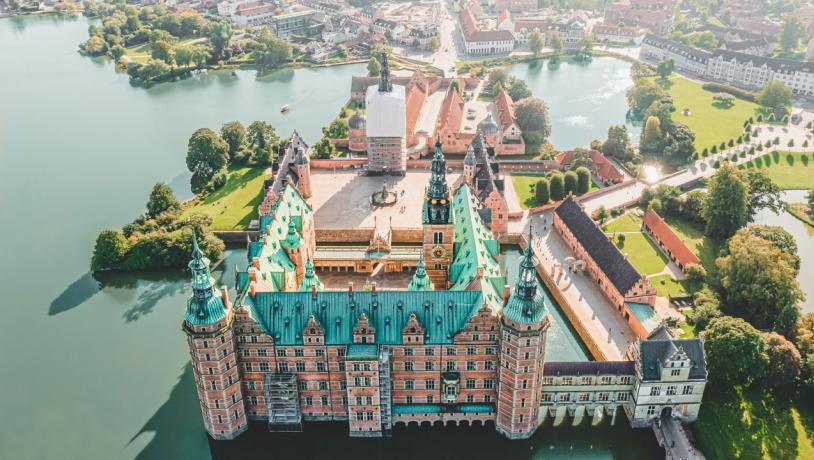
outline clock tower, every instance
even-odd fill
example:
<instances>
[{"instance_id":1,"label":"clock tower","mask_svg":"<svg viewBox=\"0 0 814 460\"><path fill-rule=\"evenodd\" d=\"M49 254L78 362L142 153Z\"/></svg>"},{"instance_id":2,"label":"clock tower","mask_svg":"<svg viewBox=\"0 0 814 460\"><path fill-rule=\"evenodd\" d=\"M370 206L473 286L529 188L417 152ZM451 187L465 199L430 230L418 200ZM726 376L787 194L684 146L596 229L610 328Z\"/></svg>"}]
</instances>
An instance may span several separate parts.
<instances>
[{"instance_id":1,"label":"clock tower","mask_svg":"<svg viewBox=\"0 0 814 460\"><path fill-rule=\"evenodd\" d=\"M425 194L423 206L423 255L426 266L426 272L435 288L441 290L447 289L449 285L449 268L453 259L453 229L454 219L450 193L446 178L446 165L442 151L442 145L439 138L436 142L434 156L432 161L430 182Z\"/></svg>"}]
</instances>

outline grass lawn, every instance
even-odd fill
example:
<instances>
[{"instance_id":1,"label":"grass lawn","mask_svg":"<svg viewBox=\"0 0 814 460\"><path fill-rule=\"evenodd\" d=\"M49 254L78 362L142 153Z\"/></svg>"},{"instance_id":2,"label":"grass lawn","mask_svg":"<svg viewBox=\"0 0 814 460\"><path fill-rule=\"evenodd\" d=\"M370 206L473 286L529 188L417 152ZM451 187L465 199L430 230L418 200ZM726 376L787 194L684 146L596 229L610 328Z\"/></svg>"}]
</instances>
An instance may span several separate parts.
<instances>
[{"instance_id":1,"label":"grass lawn","mask_svg":"<svg viewBox=\"0 0 814 460\"><path fill-rule=\"evenodd\" d=\"M538 202L535 196L535 188L536 184L540 179L546 176L543 174L512 174L511 176L515 190L518 196L518 200L524 209L532 208L543 204ZM600 189L592 180L590 187L589 192Z\"/></svg>"},{"instance_id":2,"label":"grass lawn","mask_svg":"<svg viewBox=\"0 0 814 460\"><path fill-rule=\"evenodd\" d=\"M218 230L238 230L247 229L251 220L257 217L257 207L262 200L262 194L263 180L271 176L265 174L263 168L230 166L228 170L227 184L200 200L196 201L185 210L184 214L195 212L205 213L213 217L213 229Z\"/></svg>"},{"instance_id":3,"label":"grass lawn","mask_svg":"<svg viewBox=\"0 0 814 460\"><path fill-rule=\"evenodd\" d=\"M814 186L814 156L812 153L794 152L784 152L774 151L740 165L739 168L755 168L765 170L775 183L784 189L809 189Z\"/></svg>"},{"instance_id":4,"label":"grass lawn","mask_svg":"<svg viewBox=\"0 0 814 460\"><path fill-rule=\"evenodd\" d=\"M608 233L617 232L641 232L642 219L630 213L626 213L603 226L603 231Z\"/></svg>"},{"instance_id":5,"label":"grass lawn","mask_svg":"<svg viewBox=\"0 0 814 460\"><path fill-rule=\"evenodd\" d=\"M664 216L665 221L679 237L701 260L702 264L708 272L714 268L714 263L720 248L720 244L704 235L704 229L700 226L694 223L677 219L671 216L666 215Z\"/></svg>"},{"instance_id":6,"label":"grass lawn","mask_svg":"<svg viewBox=\"0 0 814 460\"><path fill-rule=\"evenodd\" d=\"M706 390L698 421L693 428L701 443L703 452L712 460L737 458L748 459L814 459L814 413L801 398L759 389L746 389L728 386L720 387L709 384Z\"/></svg>"},{"instance_id":7,"label":"grass lawn","mask_svg":"<svg viewBox=\"0 0 814 460\"><path fill-rule=\"evenodd\" d=\"M626 233L623 245L618 240L618 236L613 238L614 242L637 270L641 273L647 275L656 274L662 271L666 267L668 260L651 240L642 233Z\"/></svg>"},{"instance_id":8,"label":"grass lawn","mask_svg":"<svg viewBox=\"0 0 814 460\"><path fill-rule=\"evenodd\" d=\"M679 281L675 280L667 274L650 277L649 280L656 290L659 297L678 297L687 295L687 282L683 280Z\"/></svg>"},{"instance_id":9,"label":"grass lawn","mask_svg":"<svg viewBox=\"0 0 814 460\"><path fill-rule=\"evenodd\" d=\"M714 104L713 97L714 93L703 89L701 84L674 75L666 81L656 80L656 82L672 96L676 110L672 115L674 120L688 125L694 132L696 136L695 146L698 152L702 152L704 148L710 148L730 139L735 139L741 134L744 121L755 114L758 104L735 98L734 105L727 107ZM691 115L685 116L682 112L685 108L689 109Z\"/></svg>"}]
</instances>

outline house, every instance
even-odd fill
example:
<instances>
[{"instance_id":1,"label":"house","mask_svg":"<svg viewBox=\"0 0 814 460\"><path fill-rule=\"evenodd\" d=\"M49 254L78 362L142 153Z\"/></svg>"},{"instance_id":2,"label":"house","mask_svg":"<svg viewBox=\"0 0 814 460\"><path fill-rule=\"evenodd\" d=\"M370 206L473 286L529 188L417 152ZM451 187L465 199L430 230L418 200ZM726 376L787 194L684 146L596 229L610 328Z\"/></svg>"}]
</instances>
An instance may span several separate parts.
<instances>
[{"instance_id":1,"label":"house","mask_svg":"<svg viewBox=\"0 0 814 460\"><path fill-rule=\"evenodd\" d=\"M600 42L606 42L621 45L640 45L645 33L643 29L633 26L621 26L617 24L600 23L593 26L592 31L595 41Z\"/></svg>"},{"instance_id":2,"label":"house","mask_svg":"<svg viewBox=\"0 0 814 460\"><path fill-rule=\"evenodd\" d=\"M478 132L474 137L467 148L464 164L463 182L471 187L480 201L483 207L490 211L488 224L493 233L506 233L508 229L509 210L504 194L504 180L499 174L499 164L493 161L495 153L493 147L489 146L483 133Z\"/></svg>"},{"instance_id":3,"label":"house","mask_svg":"<svg viewBox=\"0 0 814 460\"><path fill-rule=\"evenodd\" d=\"M497 116L498 133L496 137L496 152L498 155L517 154L521 154L525 153L525 143L522 136L522 132L516 120L514 108L514 102L506 91L501 91L495 98L495 108Z\"/></svg>"},{"instance_id":4,"label":"house","mask_svg":"<svg viewBox=\"0 0 814 460\"><path fill-rule=\"evenodd\" d=\"M653 308L657 292L645 275L640 274L630 262L591 218L586 214L573 195L569 195L554 210L554 229L564 240L567 246L574 252L576 259L584 261L585 266L584 271L597 285L606 298L620 313L639 337L644 339L660 324Z\"/></svg>"},{"instance_id":5,"label":"house","mask_svg":"<svg viewBox=\"0 0 814 460\"><path fill-rule=\"evenodd\" d=\"M676 233L672 229L656 211L651 208L645 214L642 225L642 230L658 245L659 249L685 273L690 265L701 264L700 260Z\"/></svg>"},{"instance_id":6,"label":"house","mask_svg":"<svg viewBox=\"0 0 814 460\"><path fill-rule=\"evenodd\" d=\"M662 0L625 0L620 2L607 5L604 16L604 22L610 24L617 24L622 23L626 26L631 26L649 29L653 34L660 35L665 35L671 31L676 9L676 2L672 0L660 1Z\"/></svg>"},{"instance_id":7,"label":"house","mask_svg":"<svg viewBox=\"0 0 814 460\"><path fill-rule=\"evenodd\" d=\"M469 5L459 14L459 26L467 54L491 54L510 53L514 48L514 37L511 32L504 30L481 30Z\"/></svg>"},{"instance_id":8,"label":"house","mask_svg":"<svg viewBox=\"0 0 814 460\"><path fill-rule=\"evenodd\" d=\"M588 156L590 160L587 165L595 177L604 185L612 185L624 181L624 174L609 160L600 151L592 150L588 152L582 151L571 150L558 153L555 159L559 165L560 170L565 171L572 168L577 157L581 153Z\"/></svg>"}]
</instances>

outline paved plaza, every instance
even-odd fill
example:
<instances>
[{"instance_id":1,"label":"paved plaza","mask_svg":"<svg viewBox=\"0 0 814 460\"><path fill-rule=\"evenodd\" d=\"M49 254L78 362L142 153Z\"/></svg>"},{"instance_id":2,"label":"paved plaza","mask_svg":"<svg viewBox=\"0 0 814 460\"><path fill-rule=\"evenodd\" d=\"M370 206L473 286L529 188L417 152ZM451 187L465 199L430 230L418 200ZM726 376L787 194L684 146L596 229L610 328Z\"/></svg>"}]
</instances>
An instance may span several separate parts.
<instances>
[{"instance_id":1,"label":"paved plaza","mask_svg":"<svg viewBox=\"0 0 814 460\"><path fill-rule=\"evenodd\" d=\"M315 211L315 225L321 229L354 228L374 228L376 218L380 223L392 218L392 227L420 228L422 224L422 211L424 191L429 182L430 174L429 170L408 169L406 176L363 176L357 171L336 170L336 172L323 170L312 170L311 177L313 193L312 204ZM399 195L397 203L391 206L375 208L371 205L370 198L375 191L380 191L385 184ZM456 182L462 172L447 173L447 180L450 186Z\"/></svg>"}]
</instances>

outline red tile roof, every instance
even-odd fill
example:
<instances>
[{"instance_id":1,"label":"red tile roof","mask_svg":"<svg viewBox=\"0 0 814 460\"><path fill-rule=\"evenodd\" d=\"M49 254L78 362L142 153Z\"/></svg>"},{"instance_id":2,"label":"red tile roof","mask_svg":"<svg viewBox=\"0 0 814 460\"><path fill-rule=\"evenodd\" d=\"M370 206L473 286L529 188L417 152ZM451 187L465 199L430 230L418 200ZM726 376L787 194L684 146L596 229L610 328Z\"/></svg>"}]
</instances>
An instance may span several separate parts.
<instances>
[{"instance_id":1,"label":"red tile roof","mask_svg":"<svg viewBox=\"0 0 814 460\"><path fill-rule=\"evenodd\" d=\"M608 181L608 180L616 182L624 180L624 175L600 152L596 150L591 150L591 160L594 171L597 176L604 181Z\"/></svg>"},{"instance_id":2,"label":"red tile roof","mask_svg":"<svg viewBox=\"0 0 814 460\"><path fill-rule=\"evenodd\" d=\"M650 232L676 260L676 261L686 269L688 265L701 263L700 259L695 255L673 231L665 222L663 218L651 208L646 213L643 220L643 224Z\"/></svg>"},{"instance_id":3,"label":"red tile roof","mask_svg":"<svg viewBox=\"0 0 814 460\"><path fill-rule=\"evenodd\" d=\"M439 127L439 131L444 131L456 133L460 133L464 110L464 102L459 93L449 86L440 110L438 119Z\"/></svg>"},{"instance_id":4,"label":"red tile roof","mask_svg":"<svg viewBox=\"0 0 814 460\"><path fill-rule=\"evenodd\" d=\"M497 108L498 116L498 120L502 131L504 131L510 127L514 122L515 118L514 107L514 103L506 91L501 91L495 98L495 104Z\"/></svg>"}]
</instances>

